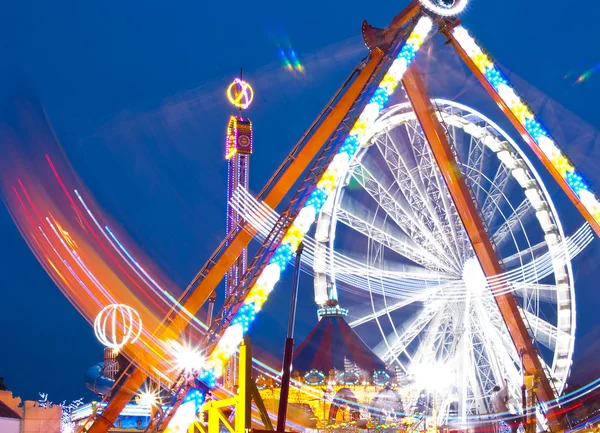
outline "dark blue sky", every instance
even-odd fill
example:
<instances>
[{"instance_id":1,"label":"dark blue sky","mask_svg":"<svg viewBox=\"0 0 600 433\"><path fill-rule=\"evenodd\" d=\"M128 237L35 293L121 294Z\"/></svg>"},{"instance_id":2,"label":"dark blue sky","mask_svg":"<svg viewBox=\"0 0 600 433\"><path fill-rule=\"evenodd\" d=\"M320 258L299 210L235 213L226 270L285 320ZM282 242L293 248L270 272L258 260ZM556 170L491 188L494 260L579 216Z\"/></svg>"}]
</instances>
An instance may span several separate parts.
<instances>
[{"instance_id":1,"label":"dark blue sky","mask_svg":"<svg viewBox=\"0 0 600 433\"><path fill-rule=\"evenodd\" d=\"M183 287L220 241L224 214L225 164L222 159L224 126L230 110L223 98L224 87L243 65L246 77L255 84L257 98L249 113L255 124L255 153L252 163L251 189L258 190L366 51L359 38L362 19L384 28L405 3L307 0L300 2L260 1L256 2L156 1L22 1L5 4L0 17L0 106L9 106L15 99L42 103L72 164L104 209ZM0 316L0 374L15 393L30 400L43 390L56 400L89 396L81 380L86 369L102 357L91 328L52 283L28 249L5 209L0 207L0 264L2 304ZM600 126L600 73L573 87L576 77L600 62L596 20L600 7L595 0L581 0L575 10L559 0L473 0L462 20L501 64L594 126ZM579 298L578 336L587 335L599 322L596 311L600 299L588 282ZM276 42L289 40L308 70L306 78L297 79L283 71L276 55ZM580 280L590 279L592 263L597 262L598 246L596 240L577 273ZM258 320L257 329L271 328L286 321L286 312L268 314ZM600 157L600 149L576 149L580 159ZM263 334L257 341L284 340L282 332ZM286 295L278 295L272 302L287 307ZM298 332L305 332L313 322L307 317ZM587 175L600 180L596 172Z\"/></svg>"}]
</instances>

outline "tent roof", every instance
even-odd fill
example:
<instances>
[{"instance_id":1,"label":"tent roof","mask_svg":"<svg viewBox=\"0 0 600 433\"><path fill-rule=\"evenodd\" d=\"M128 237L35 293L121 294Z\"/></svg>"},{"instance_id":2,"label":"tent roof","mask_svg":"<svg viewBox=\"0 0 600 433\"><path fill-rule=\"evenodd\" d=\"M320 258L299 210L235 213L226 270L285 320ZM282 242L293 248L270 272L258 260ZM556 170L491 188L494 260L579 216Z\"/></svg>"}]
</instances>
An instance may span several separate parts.
<instances>
[{"instance_id":1,"label":"tent roof","mask_svg":"<svg viewBox=\"0 0 600 433\"><path fill-rule=\"evenodd\" d=\"M385 370L385 363L376 356L363 340L358 336L341 315L330 315L322 318L316 325L303 342L299 345L294 354L293 365L293 370L305 373L313 369L318 370L326 374L332 369L345 370L345 359L354 362L359 369L371 372L377 370Z\"/></svg>"}]
</instances>

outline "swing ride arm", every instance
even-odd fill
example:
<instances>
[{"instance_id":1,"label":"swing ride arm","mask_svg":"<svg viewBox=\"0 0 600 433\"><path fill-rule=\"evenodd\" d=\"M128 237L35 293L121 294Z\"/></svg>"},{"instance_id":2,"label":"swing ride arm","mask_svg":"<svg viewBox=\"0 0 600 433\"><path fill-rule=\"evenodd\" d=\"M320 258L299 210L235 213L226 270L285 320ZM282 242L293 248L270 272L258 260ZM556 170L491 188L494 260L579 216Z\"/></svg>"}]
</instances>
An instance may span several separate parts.
<instances>
[{"instance_id":1,"label":"swing ride arm","mask_svg":"<svg viewBox=\"0 0 600 433\"><path fill-rule=\"evenodd\" d=\"M482 269L488 279L497 279L503 272L494 249L470 192L460 171L445 129L438 119L424 83L417 67L413 63L403 77L403 85L418 120L422 128L443 178L461 219ZM523 354L523 365L527 375L534 375L539 378L539 386L537 390L537 396L540 402L551 402L556 398L555 393L542 365L512 293L500 279L499 287L493 290L496 302L518 352ZM551 407L546 415L552 432L559 431L560 421L556 408Z\"/></svg>"},{"instance_id":2,"label":"swing ride arm","mask_svg":"<svg viewBox=\"0 0 600 433\"><path fill-rule=\"evenodd\" d=\"M328 140L341 125L361 93L371 80L383 58L383 52L378 49L371 52L366 62L361 62L298 144L292 151L259 195L267 206L274 208L280 203ZM186 327L215 289L227 271L256 234L256 228L243 221L241 229L235 228L220 245L186 289L177 308L172 309L160 330L155 333L161 340L177 337ZM148 376L141 370L151 371L154 366L152 359L140 360L131 349L128 354L132 361L130 370L112 391L102 415L95 418L90 426L83 431L91 433L106 433Z\"/></svg>"}]
</instances>

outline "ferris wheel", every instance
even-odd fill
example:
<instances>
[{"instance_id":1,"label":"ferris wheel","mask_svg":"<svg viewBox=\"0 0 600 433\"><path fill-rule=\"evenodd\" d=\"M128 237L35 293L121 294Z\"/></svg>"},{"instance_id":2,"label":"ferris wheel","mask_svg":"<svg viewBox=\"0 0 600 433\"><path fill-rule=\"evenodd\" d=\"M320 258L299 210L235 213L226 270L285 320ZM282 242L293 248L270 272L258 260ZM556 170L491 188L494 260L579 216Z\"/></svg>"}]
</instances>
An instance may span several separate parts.
<instances>
[{"instance_id":1,"label":"ferris wheel","mask_svg":"<svg viewBox=\"0 0 600 433\"><path fill-rule=\"evenodd\" d=\"M494 123L473 109L457 103L439 99L433 101L438 116L445 128L457 161L504 269L502 279L486 280L415 115L408 103L396 105L384 112L370 130L368 140L352 160L345 177L324 207L317 224L314 267L316 303L323 307L337 306L339 289L341 304L351 312L350 323L384 361L409 379L416 393L436 388L440 415L447 418L453 413L462 416L490 413L489 401L493 386L507 380L511 394L516 402L522 384L521 361L494 299L497 290L510 290L516 296L520 311L556 391L561 393L569 373L574 344L575 320L574 285L571 258L583 249L592 238L591 229L586 225L570 238L565 237L559 216L541 178L516 142ZM500 281L509 281L508 289Z\"/></svg>"}]
</instances>

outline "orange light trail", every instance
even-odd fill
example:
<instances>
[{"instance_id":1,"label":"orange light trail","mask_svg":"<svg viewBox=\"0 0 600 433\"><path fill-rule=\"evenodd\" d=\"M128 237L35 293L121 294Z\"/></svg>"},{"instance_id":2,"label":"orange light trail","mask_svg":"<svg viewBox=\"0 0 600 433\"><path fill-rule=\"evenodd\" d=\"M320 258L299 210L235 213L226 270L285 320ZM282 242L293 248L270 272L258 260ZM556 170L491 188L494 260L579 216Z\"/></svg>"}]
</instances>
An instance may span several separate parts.
<instances>
[{"instance_id":1,"label":"orange light trail","mask_svg":"<svg viewBox=\"0 0 600 433\"><path fill-rule=\"evenodd\" d=\"M26 121L36 123L26 125L28 134L0 132L3 145L0 149L0 192L11 216L29 247L47 273L63 294L89 323L93 323L100 311L109 304L125 304L136 310L143 324L142 334L135 344L126 346L123 351L127 356L140 359L143 365L155 365L156 370L146 372L167 382L176 376L176 360L170 348L171 341L159 341L153 334L160 326L167 313L173 309L188 314L177 301L183 290L161 274L157 267L107 216L86 190L66 159L54 134L47 131L52 129L45 118L41 121L27 112ZM190 317L191 324L177 341L201 342L207 325L196 317ZM29 302L37 302L33 297Z\"/></svg>"}]
</instances>

